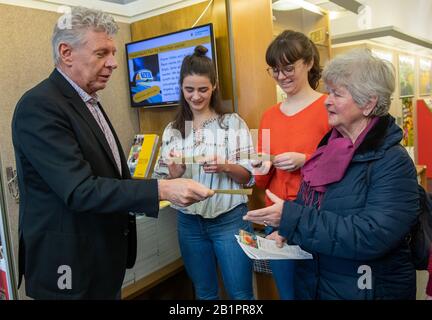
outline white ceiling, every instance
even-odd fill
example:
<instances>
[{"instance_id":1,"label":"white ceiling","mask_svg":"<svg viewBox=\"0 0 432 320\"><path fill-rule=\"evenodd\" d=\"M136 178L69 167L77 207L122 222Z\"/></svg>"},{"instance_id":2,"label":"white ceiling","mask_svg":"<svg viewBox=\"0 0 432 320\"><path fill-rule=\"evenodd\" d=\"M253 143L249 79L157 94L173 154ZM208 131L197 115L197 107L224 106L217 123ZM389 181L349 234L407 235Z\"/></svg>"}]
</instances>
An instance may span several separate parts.
<instances>
[{"instance_id":1,"label":"white ceiling","mask_svg":"<svg viewBox=\"0 0 432 320\"><path fill-rule=\"evenodd\" d=\"M388 27L393 27L410 36L429 42L429 48L421 47L394 37L384 37L371 39L373 42L424 55L432 56L432 51L430 48L432 44L432 0L354 0L370 8L367 30ZM339 37L358 32L365 31L366 24L361 25L361 16L345 9L328 0L306 0L328 11L338 12L338 18L330 20L330 27L332 36ZM347 0L339 2L352 2L353 0Z\"/></svg>"},{"instance_id":2,"label":"white ceiling","mask_svg":"<svg viewBox=\"0 0 432 320\"><path fill-rule=\"evenodd\" d=\"M0 3L29 7L39 9L62 12L62 6L82 6L96 8L112 14L114 15L117 21L130 23L160 14L209 0L0 0Z\"/></svg>"},{"instance_id":3,"label":"white ceiling","mask_svg":"<svg viewBox=\"0 0 432 320\"><path fill-rule=\"evenodd\" d=\"M132 2L136 2L138 0L102 0L102 1L114 3L121 4L127 4Z\"/></svg>"},{"instance_id":4,"label":"white ceiling","mask_svg":"<svg viewBox=\"0 0 432 320\"><path fill-rule=\"evenodd\" d=\"M329 11L333 10L336 11L346 11L345 9L328 0L307 0L307 1L320 7Z\"/></svg>"},{"instance_id":5,"label":"white ceiling","mask_svg":"<svg viewBox=\"0 0 432 320\"><path fill-rule=\"evenodd\" d=\"M23 6L61 12L61 7L66 5L73 6L79 5L88 6L106 11L114 15L118 21L129 23L201 2L207 2L212 0L0 0L0 3ZM432 42L432 0L355 0L357 2L370 7L370 28L376 28L392 26L410 35ZM338 18L330 21L331 32L333 36L338 36L355 32L360 30L358 25L359 15L345 9L328 0L305 0L329 11L338 12ZM390 44L388 38L382 42ZM233 1L249 1L247 0L230 0ZM432 53L429 49L428 54ZM353 0L345 0L349 2Z\"/></svg>"}]
</instances>

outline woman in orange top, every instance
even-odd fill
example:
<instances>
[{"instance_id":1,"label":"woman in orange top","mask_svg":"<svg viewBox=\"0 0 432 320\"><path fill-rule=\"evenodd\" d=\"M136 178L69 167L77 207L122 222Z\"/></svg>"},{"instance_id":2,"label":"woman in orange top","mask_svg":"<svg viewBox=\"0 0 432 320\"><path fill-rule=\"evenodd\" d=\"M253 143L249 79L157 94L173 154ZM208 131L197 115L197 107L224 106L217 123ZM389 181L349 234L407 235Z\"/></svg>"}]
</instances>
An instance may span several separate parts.
<instances>
[{"instance_id":1,"label":"woman in orange top","mask_svg":"<svg viewBox=\"0 0 432 320\"><path fill-rule=\"evenodd\" d=\"M287 200L295 199L300 186L300 169L315 150L322 137L329 131L326 109L324 103L326 96L316 90L321 74L318 51L313 42L300 32L286 30L276 37L269 46L266 53L266 61L269 66L268 71L286 95L286 99L282 102L270 107L264 114L261 120L258 141L258 152L275 156L273 161L255 162L256 167L254 171L257 186L264 189L268 189L281 198ZM271 260L270 265L278 290L281 299L293 299L293 274L294 262L290 260ZM282 242L276 230L267 228L268 238L275 240L281 246ZM266 143L265 134L265 128L270 134L270 144ZM266 197L266 206L272 205L271 201Z\"/></svg>"}]
</instances>

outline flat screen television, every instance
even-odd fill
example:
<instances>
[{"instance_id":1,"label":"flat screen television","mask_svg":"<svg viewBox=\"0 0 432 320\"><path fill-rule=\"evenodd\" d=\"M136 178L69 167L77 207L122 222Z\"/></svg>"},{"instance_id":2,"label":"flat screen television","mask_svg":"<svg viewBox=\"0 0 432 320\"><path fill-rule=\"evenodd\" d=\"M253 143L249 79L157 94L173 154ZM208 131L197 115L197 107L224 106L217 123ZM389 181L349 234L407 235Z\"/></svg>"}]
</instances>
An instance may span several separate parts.
<instances>
[{"instance_id":1,"label":"flat screen television","mask_svg":"<svg viewBox=\"0 0 432 320\"><path fill-rule=\"evenodd\" d=\"M182 62L185 56L194 53L194 48L198 45L203 45L208 49L207 56L216 62L216 56L214 42L213 28L212 23L188 29L126 44L126 53L128 70L129 86L129 92L132 107L164 107L178 104L180 91L179 82L179 75Z\"/></svg>"}]
</instances>

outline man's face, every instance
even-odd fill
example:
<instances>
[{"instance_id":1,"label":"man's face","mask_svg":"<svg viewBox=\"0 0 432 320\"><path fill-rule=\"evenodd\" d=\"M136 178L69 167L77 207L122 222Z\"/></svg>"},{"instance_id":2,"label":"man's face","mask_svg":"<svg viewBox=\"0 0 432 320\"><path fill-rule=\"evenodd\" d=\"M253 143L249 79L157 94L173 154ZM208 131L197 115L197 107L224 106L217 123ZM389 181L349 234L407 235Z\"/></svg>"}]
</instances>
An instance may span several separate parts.
<instances>
[{"instance_id":1,"label":"man's face","mask_svg":"<svg viewBox=\"0 0 432 320\"><path fill-rule=\"evenodd\" d=\"M98 32L90 30L85 33L83 43L79 46L71 48L69 67L69 74L72 80L88 93L92 94L105 88L113 70L117 68L117 63L115 58L116 48L113 38L109 37L106 32Z\"/></svg>"}]
</instances>

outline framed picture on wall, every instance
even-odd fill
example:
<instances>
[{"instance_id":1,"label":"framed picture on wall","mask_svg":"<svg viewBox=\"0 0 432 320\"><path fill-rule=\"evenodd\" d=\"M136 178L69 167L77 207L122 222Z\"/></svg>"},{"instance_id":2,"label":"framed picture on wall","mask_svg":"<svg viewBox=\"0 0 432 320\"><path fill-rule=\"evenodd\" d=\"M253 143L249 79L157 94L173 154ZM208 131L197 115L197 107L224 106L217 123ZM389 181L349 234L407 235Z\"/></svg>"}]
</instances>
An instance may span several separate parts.
<instances>
[{"instance_id":1,"label":"framed picture on wall","mask_svg":"<svg viewBox=\"0 0 432 320\"><path fill-rule=\"evenodd\" d=\"M399 55L399 75L400 97L405 97L414 96L414 89L415 83L414 78L415 58L411 56Z\"/></svg>"},{"instance_id":2,"label":"framed picture on wall","mask_svg":"<svg viewBox=\"0 0 432 320\"><path fill-rule=\"evenodd\" d=\"M402 126L403 132L403 136L402 145L406 147L414 147L414 131L413 108L413 98L411 97L405 97L401 99L402 105L402 116L403 122Z\"/></svg>"},{"instance_id":3,"label":"framed picture on wall","mask_svg":"<svg viewBox=\"0 0 432 320\"><path fill-rule=\"evenodd\" d=\"M432 95L432 59L420 58L419 61L419 95L423 96L426 95Z\"/></svg>"}]
</instances>

